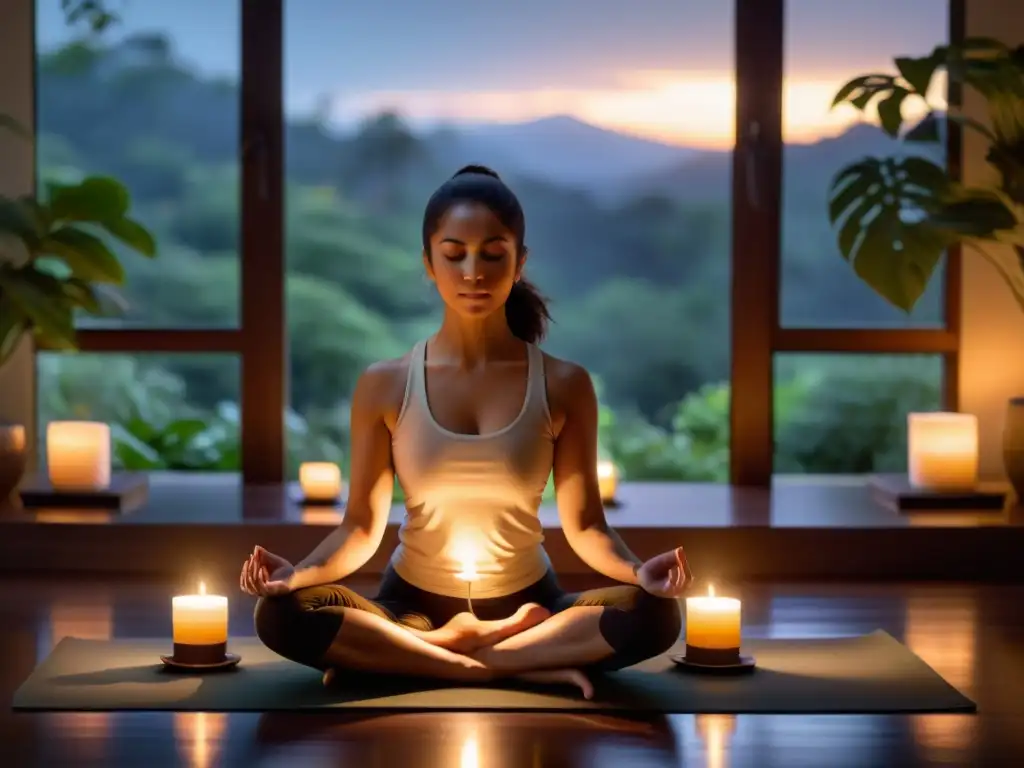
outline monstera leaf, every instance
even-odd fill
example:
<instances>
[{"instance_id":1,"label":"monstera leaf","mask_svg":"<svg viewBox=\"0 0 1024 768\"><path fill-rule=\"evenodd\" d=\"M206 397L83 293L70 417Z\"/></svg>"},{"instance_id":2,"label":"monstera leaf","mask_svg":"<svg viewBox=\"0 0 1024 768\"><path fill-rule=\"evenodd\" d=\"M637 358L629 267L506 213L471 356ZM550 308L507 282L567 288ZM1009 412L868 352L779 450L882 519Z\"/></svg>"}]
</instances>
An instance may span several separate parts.
<instances>
[{"instance_id":1,"label":"monstera leaf","mask_svg":"<svg viewBox=\"0 0 1024 768\"><path fill-rule=\"evenodd\" d=\"M861 278L892 304L909 312L924 291L945 249L950 243L948 236L928 221L929 212L938 207L948 185L948 180L942 168L922 158L906 157L894 159L865 159L842 170L833 181L829 209L832 224L839 227L838 242L841 253Z\"/></svg>"},{"instance_id":2,"label":"monstera leaf","mask_svg":"<svg viewBox=\"0 0 1024 768\"><path fill-rule=\"evenodd\" d=\"M881 128L889 135L910 143L940 142L945 124L977 132L989 144L986 158L999 180L991 186L965 187L941 167L922 157L863 158L840 170L833 179L829 197L829 213L841 253L861 279L896 307L909 312L923 293L945 249L956 243L978 252L998 270L1024 311L1024 66L1024 46L1013 48L991 38L969 38L955 45L937 46L928 56L895 58L897 74L872 74L853 78L837 92L832 106L847 103L862 111L875 102ZM949 81L974 89L985 101L988 113L986 123L951 108L928 104L928 93L938 70L945 70ZM904 105L913 100L925 102L925 117L905 131Z\"/></svg>"},{"instance_id":3,"label":"monstera leaf","mask_svg":"<svg viewBox=\"0 0 1024 768\"><path fill-rule=\"evenodd\" d=\"M944 169L921 157L886 158L867 158L842 170L833 180L829 211L833 226L838 228L838 243L841 254L852 265L856 274L896 307L909 312L920 298L946 248L959 242L980 252L1000 273L1024 310L1024 271L1018 249L1024 245L1024 208L998 189L969 187L950 181ZM1014 249L997 249L992 245L1011 245Z\"/></svg>"}]
</instances>

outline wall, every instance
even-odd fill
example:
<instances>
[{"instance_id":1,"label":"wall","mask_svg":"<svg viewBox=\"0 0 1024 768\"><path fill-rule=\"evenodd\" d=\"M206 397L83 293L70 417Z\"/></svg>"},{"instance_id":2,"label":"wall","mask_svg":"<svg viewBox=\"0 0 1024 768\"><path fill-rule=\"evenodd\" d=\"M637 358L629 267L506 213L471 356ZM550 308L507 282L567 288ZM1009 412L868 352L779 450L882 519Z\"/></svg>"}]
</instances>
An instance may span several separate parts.
<instances>
[{"instance_id":1,"label":"wall","mask_svg":"<svg viewBox=\"0 0 1024 768\"><path fill-rule=\"evenodd\" d=\"M22 125L31 130L34 122L34 0L0 0L0 74L0 113L13 117ZM13 358L0 369L0 422L24 423L29 429L29 444L34 446L34 368L31 344L24 341ZM0 130L0 194L11 196L32 193L34 185L34 152L32 144L8 131Z\"/></svg>"},{"instance_id":2,"label":"wall","mask_svg":"<svg viewBox=\"0 0 1024 768\"><path fill-rule=\"evenodd\" d=\"M1005 284L990 265L976 253L966 251L963 258L962 323L960 379L961 411L978 414L981 437L981 471L984 477L1002 477L1001 436L1008 397L1024 395L1024 311L1017 305ZM966 35L995 37L1011 45L1024 44L1024 9L1019 0L967 0ZM985 160L985 141L970 130L964 134L964 180L968 183L982 183L988 176L989 168ZM966 93L964 107L968 114L987 123L983 101L972 93Z\"/></svg>"}]
</instances>

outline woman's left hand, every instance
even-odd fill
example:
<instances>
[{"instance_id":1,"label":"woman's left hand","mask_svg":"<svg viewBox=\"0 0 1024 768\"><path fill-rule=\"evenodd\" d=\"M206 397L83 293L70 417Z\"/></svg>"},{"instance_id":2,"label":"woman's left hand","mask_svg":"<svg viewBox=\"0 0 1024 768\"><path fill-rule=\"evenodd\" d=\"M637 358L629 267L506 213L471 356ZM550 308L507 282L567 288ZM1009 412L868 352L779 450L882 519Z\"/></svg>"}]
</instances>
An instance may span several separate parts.
<instances>
[{"instance_id":1,"label":"woman's left hand","mask_svg":"<svg viewBox=\"0 0 1024 768\"><path fill-rule=\"evenodd\" d=\"M637 574L639 585L648 593L658 597L673 598L680 596L693 581L693 576L690 570L685 553L682 547L678 547L673 550L654 557L647 561L638 569Z\"/></svg>"}]
</instances>

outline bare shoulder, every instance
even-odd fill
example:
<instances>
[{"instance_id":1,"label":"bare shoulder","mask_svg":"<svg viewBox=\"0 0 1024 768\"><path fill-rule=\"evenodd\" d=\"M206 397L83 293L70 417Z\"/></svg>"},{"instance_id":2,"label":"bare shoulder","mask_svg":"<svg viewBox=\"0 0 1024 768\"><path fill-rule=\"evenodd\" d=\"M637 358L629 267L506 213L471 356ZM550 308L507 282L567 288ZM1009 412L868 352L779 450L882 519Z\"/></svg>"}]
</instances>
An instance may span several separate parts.
<instances>
[{"instance_id":1,"label":"bare shoulder","mask_svg":"<svg viewBox=\"0 0 1024 768\"><path fill-rule=\"evenodd\" d=\"M393 427L402 405L412 352L411 350L401 357L383 360L373 363L364 370L357 381L355 394L353 398L353 407L383 417L389 428Z\"/></svg>"},{"instance_id":2,"label":"bare shoulder","mask_svg":"<svg viewBox=\"0 0 1024 768\"><path fill-rule=\"evenodd\" d=\"M544 365L549 407L556 432L560 431L568 414L581 408L588 410L596 407L596 395L592 379L588 371L580 364L544 353Z\"/></svg>"}]
</instances>

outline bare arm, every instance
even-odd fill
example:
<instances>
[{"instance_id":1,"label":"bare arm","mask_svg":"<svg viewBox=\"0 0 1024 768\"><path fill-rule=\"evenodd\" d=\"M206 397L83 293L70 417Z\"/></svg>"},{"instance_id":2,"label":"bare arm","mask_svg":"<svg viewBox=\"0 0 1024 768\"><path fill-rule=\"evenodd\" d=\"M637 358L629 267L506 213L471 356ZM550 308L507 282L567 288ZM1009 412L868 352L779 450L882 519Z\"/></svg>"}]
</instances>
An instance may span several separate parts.
<instances>
[{"instance_id":1,"label":"bare arm","mask_svg":"<svg viewBox=\"0 0 1024 768\"><path fill-rule=\"evenodd\" d=\"M293 589L330 583L354 573L370 559L380 545L386 526L393 496L394 474L391 456L391 436L384 419L391 389L391 373L383 366L371 366L358 380L351 405L350 484L347 506L341 524L320 543L309 555L296 565L290 584Z\"/></svg>"},{"instance_id":2,"label":"bare arm","mask_svg":"<svg viewBox=\"0 0 1024 768\"><path fill-rule=\"evenodd\" d=\"M564 421L556 438L554 456L554 477L558 511L563 531L570 546L587 565L611 579L628 584L637 584L636 568L642 563L608 525L600 495L597 474L598 403L593 384L587 371L576 365L559 361L556 366L562 370L550 379L552 393L564 414Z\"/></svg>"}]
</instances>

